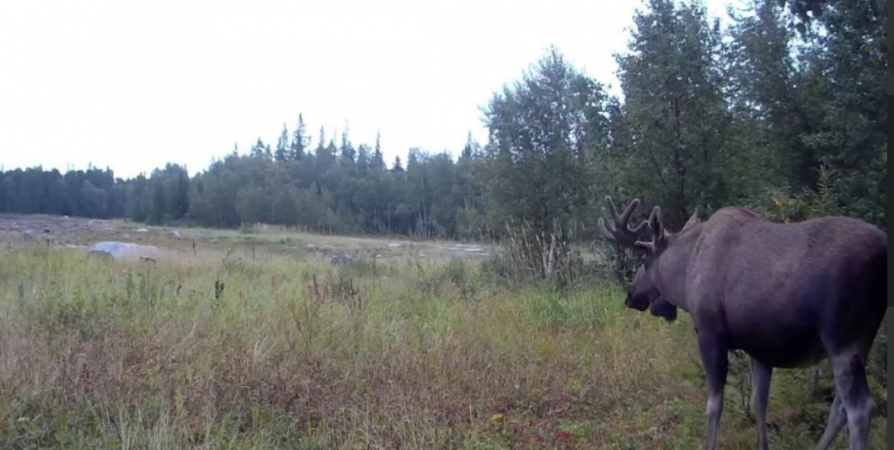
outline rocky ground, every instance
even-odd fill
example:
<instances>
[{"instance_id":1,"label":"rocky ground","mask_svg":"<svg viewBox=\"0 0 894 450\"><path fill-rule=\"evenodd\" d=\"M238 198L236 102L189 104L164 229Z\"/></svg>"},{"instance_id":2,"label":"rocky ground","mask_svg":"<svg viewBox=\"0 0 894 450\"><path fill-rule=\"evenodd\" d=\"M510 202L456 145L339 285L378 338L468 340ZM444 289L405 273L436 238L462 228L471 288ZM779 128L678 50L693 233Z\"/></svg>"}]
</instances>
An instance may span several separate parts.
<instances>
[{"instance_id":1,"label":"rocky ground","mask_svg":"<svg viewBox=\"0 0 894 450\"><path fill-rule=\"evenodd\" d=\"M190 251L194 245L198 248L259 247L285 253L302 254L337 264L359 259L425 259L438 261L481 258L490 254L490 249L481 245L465 243L337 236L305 233L266 226L255 227L248 231L158 227L118 220L100 220L58 216L24 216L0 215L0 247L26 242L44 242L57 249L88 252L91 247L101 242L119 242L159 248L163 251Z\"/></svg>"}]
</instances>

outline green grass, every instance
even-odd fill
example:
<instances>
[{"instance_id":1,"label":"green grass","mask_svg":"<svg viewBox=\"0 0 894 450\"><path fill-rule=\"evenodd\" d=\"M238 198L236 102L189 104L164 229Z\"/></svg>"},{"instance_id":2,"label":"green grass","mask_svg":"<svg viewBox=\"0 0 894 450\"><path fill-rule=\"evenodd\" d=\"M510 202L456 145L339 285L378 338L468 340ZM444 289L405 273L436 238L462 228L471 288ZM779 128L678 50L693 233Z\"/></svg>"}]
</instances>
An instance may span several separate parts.
<instances>
[{"instance_id":1,"label":"green grass","mask_svg":"<svg viewBox=\"0 0 894 450\"><path fill-rule=\"evenodd\" d=\"M219 449L512 449L516 448L699 449L704 431L704 386L689 317L674 324L624 309L622 292L613 285L594 282L567 292L544 287L502 287L473 262L427 263L411 261L372 265L357 263L339 269L303 257L272 252L211 248L164 262L123 264L35 245L7 248L0 261L0 448L131 449L210 448ZM773 432L773 449L811 449L825 425L828 402L811 402L802 371L776 371L770 420L779 430ZM721 432L721 449L754 449L757 431L738 406L739 394L730 387ZM884 417L873 422L871 448L883 448L887 437ZM834 448L847 448L845 431ZM884 402L885 392L876 386L877 399Z\"/></svg>"}]
</instances>

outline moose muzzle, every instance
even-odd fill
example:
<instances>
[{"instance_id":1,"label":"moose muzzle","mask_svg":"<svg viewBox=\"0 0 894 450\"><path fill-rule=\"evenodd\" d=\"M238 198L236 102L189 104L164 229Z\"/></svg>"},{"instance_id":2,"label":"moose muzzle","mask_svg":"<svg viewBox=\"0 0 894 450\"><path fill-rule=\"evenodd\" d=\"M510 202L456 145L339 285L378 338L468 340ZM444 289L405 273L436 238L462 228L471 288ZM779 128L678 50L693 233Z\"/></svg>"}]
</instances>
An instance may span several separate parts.
<instances>
[{"instance_id":1,"label":"moose muzzle","mask_svg":"<svg viewBox=\"0 0 894 450\"><path fill-rule=\"evenodd\" d=\"M650 301L649 296L644 293L638 293L632 289L628 291L625 301L625 306L629 308L637 310L642 312L649 308Z\"/></svg>"}]
</instances>

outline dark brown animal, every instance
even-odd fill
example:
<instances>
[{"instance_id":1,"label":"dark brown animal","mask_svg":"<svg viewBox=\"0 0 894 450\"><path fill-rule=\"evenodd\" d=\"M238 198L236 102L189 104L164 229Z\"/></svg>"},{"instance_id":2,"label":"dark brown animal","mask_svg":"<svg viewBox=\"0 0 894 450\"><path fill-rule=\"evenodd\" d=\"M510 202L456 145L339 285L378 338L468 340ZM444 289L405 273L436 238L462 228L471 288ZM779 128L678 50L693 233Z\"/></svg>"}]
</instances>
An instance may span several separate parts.
<instances>
[{"instance_id":1,"label":"dark brown animal","mask_svg":"<svg viewBox=\"0 0 894 450\"><path fill-rule=\"evenodd\" d=\"M877 408L869 389L865 367L868 353L887 309L887 235L864 221L842 217L825 217L792 224L779 224L763 219L750 210L737 207L723 207L702 224L695 213L677 234L665 230L659 206L654 208L648 220L631 229L627 223L640 201L635 198L620 216L610 197L605 198L613 216L597 223L602 234L624 246L641 248L646 251L645 262L638 270L625 302L626 306L674 321L678 308L691 314L708 385L706 450L715 450L728 368L728 350L739 349L751 357L753 378L752 397L758 420L760 450L769 449L766 420L772 369L806 367L828 358L834 371L836 393L826 428L815 449L826 450L846 423L849 429L851 450L866 449L870 422ZM638 240L647 227L653 232L651 241Z\"/></svg>"}]
</instances>

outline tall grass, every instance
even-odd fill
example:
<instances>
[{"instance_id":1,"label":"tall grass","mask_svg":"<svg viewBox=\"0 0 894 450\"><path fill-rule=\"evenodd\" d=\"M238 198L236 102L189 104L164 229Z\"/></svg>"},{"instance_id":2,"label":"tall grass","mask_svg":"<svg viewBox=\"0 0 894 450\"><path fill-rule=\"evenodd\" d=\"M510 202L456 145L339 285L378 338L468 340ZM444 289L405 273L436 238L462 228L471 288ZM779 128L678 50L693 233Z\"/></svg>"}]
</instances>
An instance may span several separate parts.
<instances>
[{"instance_id":1,"label":"tall grass","mask_svg":"<svg viewBox=\"0 0 894 450\"><path fill-rule=\"evenodd\" d=\"M262 251L229 254L210 251L160 263L119 263L33 246L7 250L0 260L0 448L133 449L211 448L246 449L355 449L404 448L433 449L592 448L625 449L698 447L704 430L704 389L691 326L685 317L676 325L623 309L622 292L611 284L580 284L575 290L497 285L479 266L463 262L333 266ZM818 437L828 408L800 393L797 382L776 384L770 420L781 429L774 434L775 448L809 448ZM754 427L730 405L721 433L723 449L753 449L757 439ZM873 429L874 449L886 441L885 419L877 419ZM847 448L842 437L835 448Z\"/></svg>"}]
</instances>

